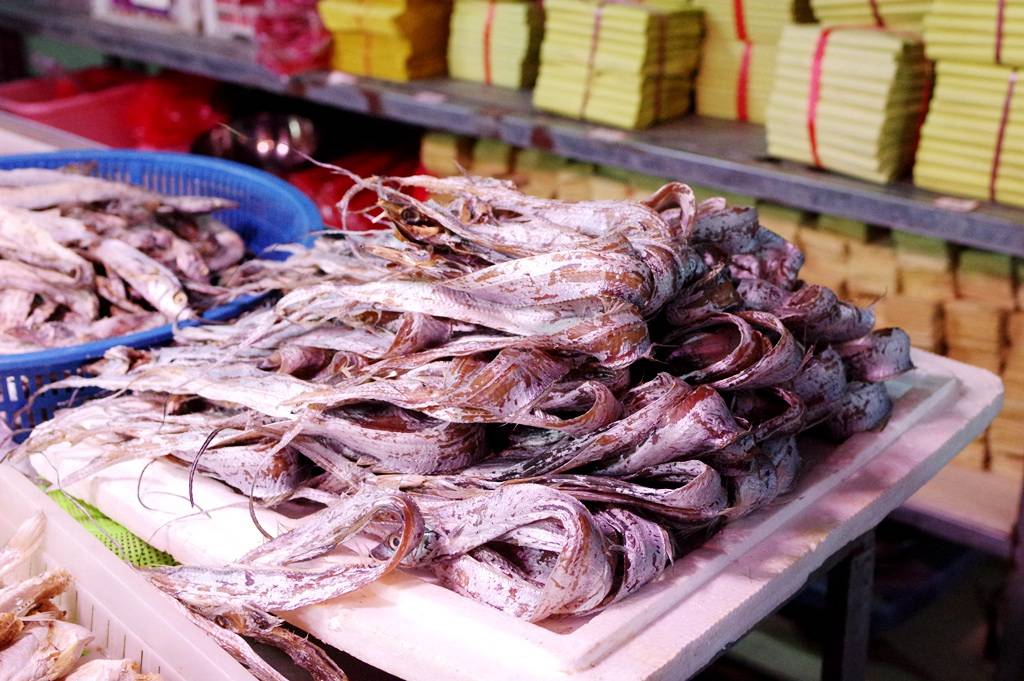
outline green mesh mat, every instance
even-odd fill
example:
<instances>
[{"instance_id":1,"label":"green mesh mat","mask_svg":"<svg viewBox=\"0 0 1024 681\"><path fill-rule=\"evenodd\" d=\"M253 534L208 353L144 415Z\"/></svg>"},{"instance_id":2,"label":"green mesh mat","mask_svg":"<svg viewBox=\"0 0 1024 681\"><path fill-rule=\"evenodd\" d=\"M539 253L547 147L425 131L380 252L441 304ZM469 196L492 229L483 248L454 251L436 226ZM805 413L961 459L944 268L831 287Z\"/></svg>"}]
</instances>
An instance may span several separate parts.
<instances>
[{"instance_id":1,"label":"green mesh mat","mask_svg":"<svg viewBox=\"0 0 1024 681\"><path fill-rule=\"evenodd\" d=\"M80 500L72 498L60 491L52 491L47 493L60 507L109 549L123 559L138 567L157 567L177 564L171 555L156 549L105 515L96 508Z\"/></svg>"}]
</instances>

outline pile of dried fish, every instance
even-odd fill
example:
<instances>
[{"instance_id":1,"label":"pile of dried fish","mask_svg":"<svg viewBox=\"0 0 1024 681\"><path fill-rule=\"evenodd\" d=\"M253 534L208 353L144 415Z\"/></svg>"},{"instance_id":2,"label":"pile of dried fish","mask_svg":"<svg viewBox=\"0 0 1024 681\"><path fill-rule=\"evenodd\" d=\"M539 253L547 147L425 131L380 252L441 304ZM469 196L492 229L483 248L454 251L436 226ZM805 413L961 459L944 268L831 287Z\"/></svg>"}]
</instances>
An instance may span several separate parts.
<instances>
[{"instance_id":1,"label":"pile of dried fish","mask_svg":"<svg viewBox=\"0 0 1024 681\"><path fill-rule=\"evenodd\" d=\"M246 251L241 237L209 214L236 205L223 199L197 196L165 196L120 182L109 181L69 171L25 168L0 171L0 354L11 354L105 339L193 317L228 294L219 284L219 274L239 263Z\"/></svg>"},{"instance_id":2,"label":"pile of dried fish","mask_svg":"<svg viewBox=\"0 0 1024 681\"><path fill-rule=\"evenodd\" d=\"M141 674L137 665L129 660L83 659L83 655L93 638L91 630L65 620L66 614L53 601L71 586L71 576L64 570L53 570L18 581L8 581L11 575L30 559L41 543L45 524L45 517L39 513L24 523L0 552L0 679L14 681L159 681L159 674Z\"/></svg>"},{"instance_id":3,"label":"pile of dried fish","mask_svg":"<svg viewBox=\"0 0 1024 681\"><path fill-rule=\"evenodd\" d=\"M881 382L911 368L908 336L897 328L873 332L874 315L798 278L803 257L796 247L760 225L756 211L714 199L697 204L685 184L668 184L647 201L566 203L523 196L509 184L489 179L412 177L359 180L355 189L374 189L391 231L318 244L281 265L253 262L238 271L252 291L271 285L287 291L273 307L250 313L231 325L184 329L176 346L144 352L119 347L94 367L95 376L69 378L55 387L102 387L116 395L69 411L36 429L14 455L48 454L55 443L73 443L97 453L90 464L62 481L66 486L127 458L170 458L232 486L260 504L302 499L325 505L306 521L228 566L167 568L150 573L153 581L212 621L243 606L259 613L287 611L340 596L399 567L426 570L460 593L530 621L596 611L634 593L708 532L774 500L791 488L801 468L798 436L807 433L838 439L883 426L893 406ZM380 542L365 562L345 568L316 561L359 533ZM402 192L415 186L447 200L419 201Z\"/></svg>"}]
</instances>

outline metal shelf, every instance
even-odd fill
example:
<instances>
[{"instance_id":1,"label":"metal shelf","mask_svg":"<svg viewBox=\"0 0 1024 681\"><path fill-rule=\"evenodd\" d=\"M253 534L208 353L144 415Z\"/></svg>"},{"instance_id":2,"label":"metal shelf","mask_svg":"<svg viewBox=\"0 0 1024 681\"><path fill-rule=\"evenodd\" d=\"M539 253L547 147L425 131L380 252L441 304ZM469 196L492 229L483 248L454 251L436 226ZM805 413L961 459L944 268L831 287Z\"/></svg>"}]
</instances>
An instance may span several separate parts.
<instances>
[{"instance_id":1,"label":"metal shelf","mask_svg":"<svg viewBox=\"0 0 1024 681\"><path fill-rule=\"evenodd\" d=\"M316 73L282 79L256 64L250 49L242 43L114 25L85 15L37 5L21 0L0 2L0 26L20 31L43 34L109 54L178 69L252 87L303 98L355 112L454 133L500 139L515 146L540 148L583 161L611 165L757 197L812 211L828 213L976 247L1024 257L1024 210L986 204L968 214L935 206L936 195L904 183L884 187L766 158L764 131L761 126L691 116L641 132L627 132L541 114L532 110L529 93L443 79L401 84L334 73Z\"/></svg>"}]
</instances>

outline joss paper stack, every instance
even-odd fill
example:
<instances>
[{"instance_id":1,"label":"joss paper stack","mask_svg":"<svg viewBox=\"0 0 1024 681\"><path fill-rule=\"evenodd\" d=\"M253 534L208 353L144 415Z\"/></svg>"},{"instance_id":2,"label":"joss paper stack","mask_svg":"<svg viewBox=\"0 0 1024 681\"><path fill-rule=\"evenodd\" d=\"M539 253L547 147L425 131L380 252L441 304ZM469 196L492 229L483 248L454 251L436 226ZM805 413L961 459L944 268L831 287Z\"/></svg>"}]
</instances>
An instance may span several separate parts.
<instances>
[{"instance_id":1,"label":"joss paper stack","mask_svg":"<svg viewBox=\"0 0 1024 681\"><path fill-rule=\"evenodd\" d=\"M732 2L717 0L700 0L705 13L706 33L700 70L696 83L696 105L698 114L711 117L763 123L775 69L777 43L785 24L810 22L813 18L806 0L739 0Z\"/></svg>"},{"instance_id":2,"label":"joss paper stack","mask_svg":"<svg viewBox=\"0 0 1024 681\"><path fill-rule=\"evenodd\" d=\"M473 143L471 138L440 132L428 132L423 135L420 151L420 163L428 173L441 177L460 175L471 166Z\"/></svg>"},{"instance_id":3,"label":"joss paper stack","mask_svg":"<svg viewBox=\"0 0 1024 681\"><path fill-rule=\"evenodd\" d=\"M996 64L1019 67L1024 65L1024 0L935 0L934 5L925 20L925 36L929 57L935 60L971 63Z\"/></svg>"},{"instance_id":4,"label":"joss paper stack","mask_svg":"<svg viewBox=\"0 0 1024 681\"><path fill-rule=\"evenodd\" d=\"M1002 377L1005 389L1003 409L992 424L989 434L989 440L991 455L991 467L994 473L1019 480L1024 476L1024 313L1016 312L1009 316L1007 325L1009 342L1006 354Z\"/></svg>"},{"instance_id":5,"label":"joss paper stack","mask_svg":"<svg viewBox=\"0 0 1024 681\"><path fill-rule=\"evenodd\" d=\"M845 293L849 252L849 236L823 228L813 224L801 226L798 244L805 255L805 264L800 274L804 280L830 288L840 294Z\"/></svg>"},{"instance_id":6,"label":"joss paper stack","mask_svg":"<svg viewBox=\"0 0 1024 681\"><path fill-rule=\"evenodd\" d=\"M995 373L1000 373L1005 342L1007 311L998 307L973 300L955 299L946 302L944 306L945 335L948 349L947 356L953 359L984 368Z\"/></svg>"},{"instance_id":7,"label":"joss paper stack","mask_svg":"<svg viewBox=\"0 0 1024 681\"><path fill-rule=\"evenodd\" d=\"M892 236L894 243L900 279L900 291L902 295L935 303L940 303L955 296L955 282L949 245L942 240L916 235L901 231L893 231Z\"/></svg>"},{"instance_id":8,"label":"joss paper stack","mask_svg":"<svg viewBox=\"0 0 1024 681\"><path fill-rule=\"evenodd\" d=\"M319 7L324 24L334 35L333 67L340 71L389 80L402 81L443 75L446 70L446 47L451 6L449 0L321 0Z\"/></svg>"},{"instance_id":9,"label":"joss paper stack","mask_svg":"<svg viewBox=\"0 0 1024 681\"><path fill-rule=\"evenodd\" d=\"M817 26L787 25L779 47L775 80L767 116L768 148L772 155L814 165L871 181L885 183L903 174L912 162L921 122L926 108L931 72L920 40L903 32L855 28L827 31Z\"/></svg>"},{"instance_id":10,"label":"joss paper stack","mask_svg":"<svg viewBox=\"0 0 1024 681\"><path fill-rule=\"evenodd\" d=\"M810 0L816 18L823 26L874 26L907 31L921 31L925 17L932 4L932 0Z\"/></svg>"},{"instance_id":11,"label":"joss paper stack","mask_svg":"<svg viewBox=\"0 0 1024 681\"><path fill-rule=\"evenodd\" d=\"M914 174L915 184L935 191L1024 206L1024 83L1019 83L1016 69L1006 66L940 61L937 65L937 83L930 111L922 132L920 148Z\"/></svg>"},{"instance_id":12,"label":"joss paper stack","mask_svg":"<svg viewBox=\"0 0 1024 681\"><path fill-rule=\"evenodd\" d=\"M546 15L545 32L541 50L541 63L533 104L538 108L568 116L624 128L645 128L659 121L683 115L689 107L693 78L699 59L702 23L700 10L689 7L686 0L650 0L646 3L608 3L595 0L547 0L544 4Z\"/></svg>"},{"instance_id":13,"label":"joss paper stack","mask_svg":"<svg viewBox=\"0 0 1024 681\"><path fill-rule=\"evenodd\" d=\"M513 88L532 88L537 74L539 46L543 28L543 11L536 0L455 0L452 13L448 53L448 70L453 78Z\"/></svg>"}]
</instances>

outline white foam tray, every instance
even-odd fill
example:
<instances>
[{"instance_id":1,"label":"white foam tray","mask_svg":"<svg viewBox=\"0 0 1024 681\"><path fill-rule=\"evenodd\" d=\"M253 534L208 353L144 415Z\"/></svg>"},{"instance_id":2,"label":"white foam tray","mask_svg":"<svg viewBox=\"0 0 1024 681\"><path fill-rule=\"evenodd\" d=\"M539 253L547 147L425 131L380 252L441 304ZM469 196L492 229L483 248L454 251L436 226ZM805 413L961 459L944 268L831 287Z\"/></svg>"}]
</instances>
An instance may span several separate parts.
<instances>
[{"instance_id":1,"label":"white foam tray","mask_svg":"<svg viewBox=\"0 0 1024 681\"><path fill-rule=\"evenodd\" d=\"M734 523L673 565L660 580L620 603L594 616L536 624L526 623L408 574L395 574L343 598L283 615L286 619L323 640L375 666L412 681L477 679L484 669L489 679L581 680L683 678L716 655L718 648L742 633L708 629L676 628L676 642L653 649L647 644L671 618L697 621L729 601L703 602L738 570L757 577L744 583L785 584L779 594L792 595L800 584L795 576L819 566L829 555L820 555L822 545L837 548L864 531L905 500L965 444L982 432L998 411L1002 390L998 378L987 372L926 353L914 353L918 369L890 386L896 400L893 416L882 432L858 434L839 446L806 453L814 462L787 500ZM198 478L194 494L203 514L190 507L184 496L187 475L182 467L158 461L146 471L140 490L151 511L140 506L136 494L142 462L126 462L70 489L154 544L186 563L213 564L228 562L263 542L240 496L217 482ZM909 446L902 474L889 470L886 486L864 490L863 507L832 508L852 481L885 467L888 453ZM64 476L80 466L90 452L78 450L51 456ZM732 587L739 600L716 615L715 622L744 622L741 609L754 610ZM272 531L290 527L295 521L261 510L261 522ZM56 480L56 470L38 457L32 462L44 476ZM946 430L929 428L932 423L943 423ZM751 555L763 556L751 566Z\"/></svg>"},{"instance_id":2,"label":"white foam tray","mask_svg":"<svg viewBox=\"0 0 1024 681\"><path fill-rule=\"evenodd\" d=\"M252 676L205 634L174 609L172 602L113 554L22 475L10 466L0 466L0 546L12 535L21 523L40 511L46 515L46 528L41 549L31 561L13 574L12 578L24 578L51 569L65 569L73 576L73 585L57 602L68 614L68 619L91 630L96 638L87 648L96 656L114 659L129 659L138 663L144 672L157 672L166 681L252 681Z\"/></svg>"}]
</instances>

